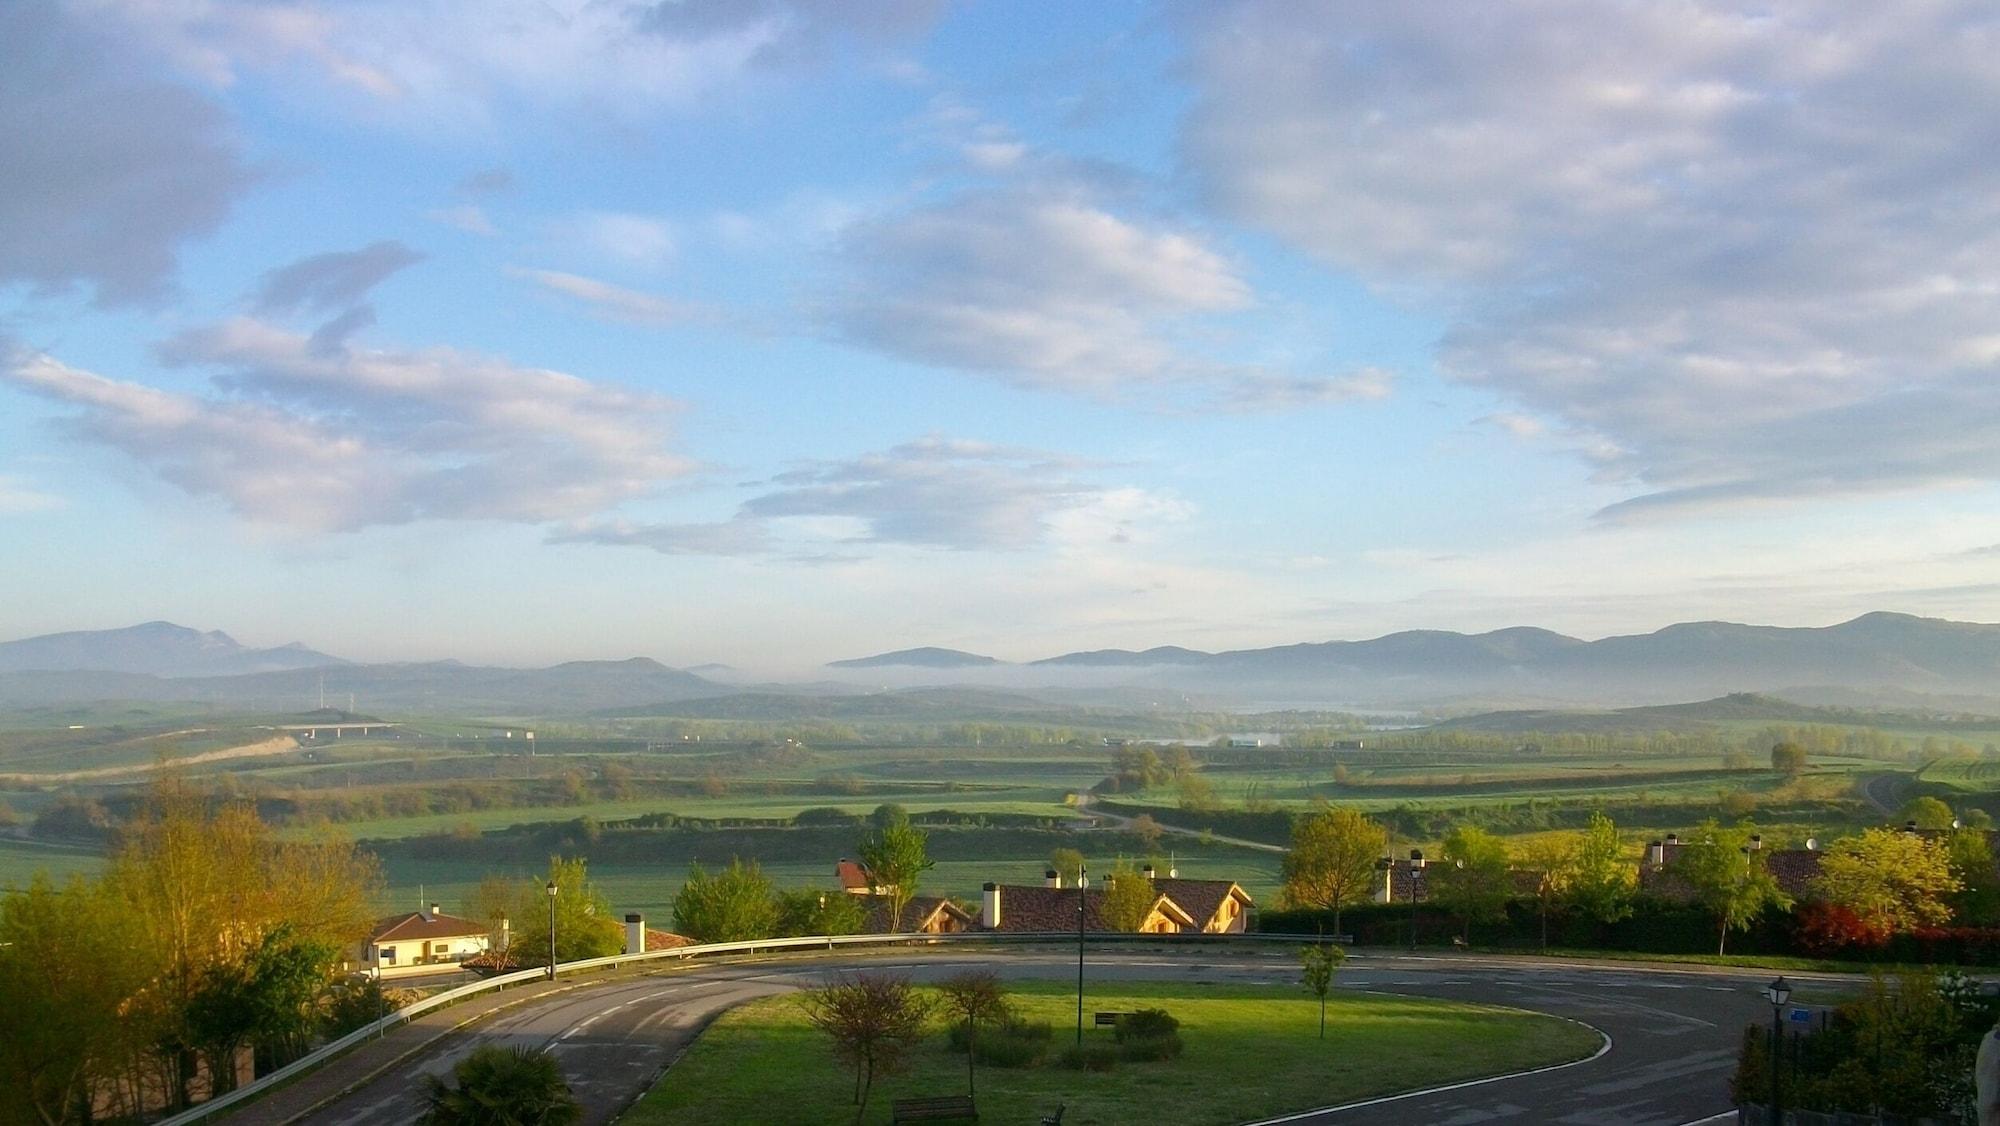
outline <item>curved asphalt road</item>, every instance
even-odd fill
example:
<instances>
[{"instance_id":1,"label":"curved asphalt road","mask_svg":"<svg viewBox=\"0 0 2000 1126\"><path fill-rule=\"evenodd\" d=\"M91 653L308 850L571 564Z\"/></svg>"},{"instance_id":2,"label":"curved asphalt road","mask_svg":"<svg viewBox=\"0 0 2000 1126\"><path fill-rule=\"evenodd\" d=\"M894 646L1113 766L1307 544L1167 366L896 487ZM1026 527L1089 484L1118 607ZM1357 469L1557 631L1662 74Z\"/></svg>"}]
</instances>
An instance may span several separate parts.
<instances>
[{"instance_id":1,"label":"curved asphalt road","mask_svg":"<svg viewBox=\"0 0 2000 1126\"><path fill-rule=\"evenodd\" d=\"M1727 1085L1742 1025L1770 1018L1758 991L1766 973L1441 955L1411 956L1364 951L1351 957L1338 978L1339 987L1516 1006L1580 1020L1609 1036L1610 1048L1594 1059L1566 1068L1271 1120L1336 1126L1391 1126L1564 1123L1573 1126L1675 1126L1717 1118L1730 1109ZM1075 955L1056 948L992 950L933 949L681 966L642 976L591 979L554 993L522 992L511 1006L458 1032L411 1027L400 1048L393 1033L372 1058L359 1051L228 1119L233 1124L301 1122L322 1126L409 1122L416 1118L424 1075L443 1075L477 1044L496 1043L548 1050L560 1061L592 1124L610 1121L644 1091L714 1015L748 999L819 983L835 968L894 968L920 981L978 964L1009 978L1074 979ZM1271 949L1221 948L1095 949L1087 957L1091 981L1159 980L1297 985L1296 961L1290 947ZM359 1085L315 1109L311 1106L359 1080ZM401 1052L410 1052L371 1077L362 1077Z\"/></svg>"}]
</instances>

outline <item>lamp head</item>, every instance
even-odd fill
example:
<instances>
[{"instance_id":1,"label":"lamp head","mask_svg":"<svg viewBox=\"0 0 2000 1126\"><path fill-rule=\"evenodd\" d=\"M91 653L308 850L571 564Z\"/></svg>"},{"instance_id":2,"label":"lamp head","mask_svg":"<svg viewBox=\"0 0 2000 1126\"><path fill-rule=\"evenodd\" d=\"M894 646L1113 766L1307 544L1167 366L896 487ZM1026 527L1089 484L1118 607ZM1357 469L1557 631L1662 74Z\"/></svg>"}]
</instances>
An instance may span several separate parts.
<instances>
[{"instance_id":1,"label":"lamp head","mask_svg":"<svg viewBox=\"0 0 2000 1126\"><path fill-rule=\"evenodd\" d=\"M557 897L558 891L558 885L553 881L546 883L545 890L547 895L551 898Z\"/></svg>"},{"instance_id":2,"label":"lamp head","mask_svg":"<svg viewBox=\"0 0 2000 1126\"><path fill-rule=\"evenodd\" d=\"M1766 986L1762 992L1768 1001L1775 1007L1784 1006L1788 1001L1793 989L1782 976Z\"/></svg>"}]
</instances>

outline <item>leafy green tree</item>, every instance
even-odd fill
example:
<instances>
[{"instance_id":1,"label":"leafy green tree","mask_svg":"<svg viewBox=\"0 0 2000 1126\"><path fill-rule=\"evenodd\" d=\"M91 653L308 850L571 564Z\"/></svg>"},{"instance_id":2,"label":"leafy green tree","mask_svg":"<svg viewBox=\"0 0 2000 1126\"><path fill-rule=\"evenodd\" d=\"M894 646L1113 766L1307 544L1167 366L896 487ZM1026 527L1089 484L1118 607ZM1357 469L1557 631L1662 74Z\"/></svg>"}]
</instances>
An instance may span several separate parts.
<instances>
[{"instance_id":1,"label":"leafy green tree","mask_svg":"<svg viewBox=\"0 0 2000 1126\"><path fill-rule=\"evenodd\" d=\"M1532 838L1522 848L1522 860L1535 877L1535 896L1540 923L1541 947L1544 952L1548 949L1549 919L1552 909L1567 897L1576 877L1578 849L1576 838L1582 834L1549 834Z\"/></svg>"},{"instance_id":2,"label":"leafy green tree","mask_svg":"<svg viewBox=\"0 0 2000 1126\"><path fill-rule=\"evenodd\" d=\"M844 892L805 888L780 892L777 899L777 920L774 933L781 937L857 934L865 926L865 916L859 896Z\"/></svg>"},{"instance_id":3,"label":"leafy green tree","mask_svg":"<svg viewBox=\"0 0 2000 1126\"><path fill-rule=\"evenodd\" d=\"M1100 916L1106 927L1112 931L1135 932L1140 931L1158 898L1151 881L1121 859L1106 877L1099 905Z\"/></svg>"},{"instance_id":4,"label":"leafy green tree","mask_svg":"<svg viewBox=\"0 0 2000 1126\"><path fill-rule=\"evenodd\" d=\"M1086 859L1080 851L1066 847L1058 847L1050 851L1047 859L1048 867L1067 877L1071 877L1083 867Z\"/></svg>"},{"instance_id":5,"label":"leafy green tree","mask_svg":"<svg viewBox=\"0 0 2000 1126\"><path fill-rule=\"evenodd\" d=\"M1773 744L1770 754L1772 771L1787 779L1797 778L1804 771L1807 761L1807 753L1804 747L1794 742L1787 741Z\"/></svg>"},{"instance_id":6,"label":"leafy green tree","mask_svg":"<svg viewBox=\"0 0 2000 1126\"><path fill-rule=\"evenodd\" d=\"M1294 906L1331 909L1335 931L1340 933L1342 908L1368 899L1372 891L1376 861L1387 848L1387 831L1355 810L1321 803L1310 813L1293 822L1292 847L1283 860L1282 901Z\"/></svg>"},{"instance_id":7,"label":"leafy green tree","mask_svg":"<svg viewBox=\"0 0 2000 1126\"><path fill-rule=\"evenodd\" d=\"M1302 966L1302 980L1307 990L1317 998L1319 1005L1319 1039L1324 1039L1326 1024L1326 1002L1338 968L1345 961L1347 954L1344 948L1333 943L1321 942L1301 947L1299 952Z\"/></svg>"},{"instance_id":8,"label":"leafy green tree","mask_svg":"<svg viewBox=\"0 0 2000 1126\"><path fill-rule=\"evenodd\" d=\"M553 882L558 890L555 900L556 958L561 962L609 956L623 952L624 933L604 894L588 877L586 860L551 857L546 877L522 890L516 903L511 952L517 962L528 965L546 965L549 947L549 900L546 885Z\"/></svg>"},{"instance_id":9,"label":"leafy green tree","mask_svg":"<svg viewBox=\"0 0 2000 1126\"><path fill-rule=\"evenodd\" d=\"M233 1087L236 1053L249 1043L268 1067L280 1066L303 1053L318 1023L317 1006L328 986L341 949L326 940L304 936L283 922L265 935L246 959L210 965L189 1004L188 1025L204 1053L219 1092Z\"/></svg>"},{"instance_id":10,"label":"leafy green tree","mask_svg":"<svg viewBox=\"0 0 2000 1126\"><path fill-rule=\"evenodd\" d=\"M0 1030L0 1120L60 1124L88 1121L93 1083L126 1068L136 1047L124 1006L149 975L140 938L118 901L79 877L60 890L40 874L26 887L0 896L0 997L5 999L4 1030Z\"/></svg>"},{"instance_id":11,"label":"leafy green tree","mask_svg":"<svg viewBox=\"0 0 2000 1126\"><path fill-rule=\"evenodd\" d=\"M1563 897L1564 907L1603 923L1616 922L1631 915L1636 882L1636 867L1619 839L1614 821L1600 812L1593 812L1589 824L1576 842L1572 870Z\"/></svg>"},{"instance_id":12,"label":"leafy green tree","mask_svg":"<svg viewBox=\"0 0 2000 1126\"><path fill-rule=\"evenodd\" d=\"M1700 826L1687 846L1682 848L1668 867L1686 885L1696 902L1716 917L1718 928L1718 956L1724 953L1728 931L1747 929L1768 907L1789 908L1791 901L1764 866L1761 851L1748 848L1750 827L1725 828L1711 818Z\"/></svg>"},{"instance_id":13,"label":"leafy green tree","mask_svg":"<svg viewBox=\"0 0 2000 1126\"><path fill-rule=\"evenodd\" d=\"M1898 819L1906 822L1914 822L1917 828L1928 830L1946 830L1953 827L1954 816L1949 806L1937 798L1929 796L1919 796L1906 803L1898 813Z\"/></svg>"},{"instance_id":14,"label":"leafy green tree","mask_svg":"<svg viewBox=\"0 0 2000 1126\"><path fill-rule=\"evenodd\" d=\"M922 874L934 866L928 855L928 835L911 825L905 814L877 822L874 829L864 835L858 850L861 858L890 901L890 919L900 920L908 904L915 895Z\"/></svg>"},{"instance_id":15,"label":"leafy green tree","mask_svg":"<svg viewBox=\"0 0 2000 1126\"><path fill-rule=\"evenodd\" d=\"M672 903L677 932L702 943L742 941L772 937L780 926L780 908L775 899L774 887L754 860L748 866L734 858L727 869L711 874L698 863L690 864L687 879Z\"/></svg>"},{"instance_id":16,"label":"leafy green tree","mask_svg":"<svg viewBox=\"0 0 2000 1126\"><path fill-rule=\"evenodd\" d=\"M491 1044L477 1048L453 1068L454 1084L448 1084L435 1076L427 1077L426 1110L420 1121L427 1126L569 1126L583 1115L554 1057L527 1047L508 1048Z\"/></svg>"},{"instance_id":17,"label":"leafy green tree","mask_svg":"<svg viewBox=\"0 0 2000 1126\"><path fill-rule=\"evenodd\" d=\"M1441 863L1431 869L1435 883L1432 892L1433 902L1462 918L1468 938L1472 922L1490 922L1504 917L1507 902L1513 896L1507 849L1504 841L1477 826L1461 826L1448 833L1443 843Z\"/></svg>"},{"instance_id":18,"label":"leafy green tree","mask_svg":"<svg viewBox=\"0 0 2000 1126\"><path fill-rule=\"evenodd\" d=\"M1858 835L1837 840L1828 847L1810 887L1812 896L1851 911L1871 931L1881 936L1944 923L1950 919L1949 897L1964 886L1953 873L1951 852L1944 842L1896 830L1870 829Z\"/></svg>"},{"instance_id":19,"label":"leafy green tree","mask_svg":"<svg viewBox=\"0 0 2000 1126\"><path fill-rule=\"evenodd\" d=\"M2000 876L1987 834L1983 829L1969 828L1951 832L1947 842L1951 871L1962 887L1953 900L1953 915L1963 925L1985 927L2000 925Z\"/></svg>"},{"instance_id":20,"label":"leafy green tree","mask_svg":"<svg viewBox=\"0 0 2000 1126\"><path fill-rule=\"evenodd\" d=\"M1197 773L1190 773L1180 777L1176 783L1178 805L1182 809L1190 812L1201 813L1211 812L1217 808L1216 790L1214 784L1207 778Z\"/></svg>"}]
</instances>

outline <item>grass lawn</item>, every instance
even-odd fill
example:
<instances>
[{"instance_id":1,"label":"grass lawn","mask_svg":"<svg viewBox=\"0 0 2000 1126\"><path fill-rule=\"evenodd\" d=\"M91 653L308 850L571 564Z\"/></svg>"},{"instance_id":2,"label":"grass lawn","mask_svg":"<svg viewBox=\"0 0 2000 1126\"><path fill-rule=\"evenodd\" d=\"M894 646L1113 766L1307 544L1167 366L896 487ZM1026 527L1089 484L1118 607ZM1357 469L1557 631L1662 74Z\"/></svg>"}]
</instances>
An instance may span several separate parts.
<instances>
[{"instance_id":1,"label":"grass lawn","mask_svg":"<svg viewBox=\"0 0 2000 1126\"><path fill-rule=\"evenodd\" d=\"M1074 992L1055 982L1010 985L1012 996L1028 1018L1056 1026L1050 1063L1022 1070L980 1068L978 1106L982 1122L1031 1122L1067 1103L1065 1126L1163 1121L1181 1124L1227 1123L1581 1058L1597 1050L1600 1037L1580 1025L1518 1010L1338 991L1329 1001L1327 1038L1317 1039L1317 1004L1302 989L1109 982L1088 990L1085 1004L1094 1011L1162 1007L1180 1019L1186 1052L1176 1061L1119 1064L1107 1074L1067 1070L1051 1060L1074 1035ZM668 1123L827 1123L851 1120L853 1077L831 1054L825 1037L807 1024L794 995L753 1002L723 1015L621 1122L650 1126ZM888 1123L894 1098L963 1093L966 1079L964 1059L947 1051L942 1027L916 1049L908 1073L878 1080L865 1122ZM1086 1027L1086 1041L1113 1042L1112 1031Z\"/></svg>"}]
</instances>

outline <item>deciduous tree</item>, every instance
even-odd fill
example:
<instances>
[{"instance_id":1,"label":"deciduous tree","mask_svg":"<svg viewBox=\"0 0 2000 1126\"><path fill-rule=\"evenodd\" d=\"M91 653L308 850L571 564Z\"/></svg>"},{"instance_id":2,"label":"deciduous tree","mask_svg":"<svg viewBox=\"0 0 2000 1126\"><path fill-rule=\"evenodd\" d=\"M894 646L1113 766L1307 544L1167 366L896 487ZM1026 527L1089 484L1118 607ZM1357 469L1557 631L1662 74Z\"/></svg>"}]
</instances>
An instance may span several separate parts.
<instances>
[{"instance_id":1,"label":"deciduous tree","mask_svg":"<svg viewBox=\"0 0 2000 1126\"><path fill-rule=\"evenodd\" d=\"M672 902L677 932L702 943L741 941L771 937L779 928L780 910L775 900L773 885L754 861L747 865L734 858L727 869L711 874L698 863L690 865L685 883Z\"/></svg>"},{"instance_id":2,"label":"deciduous tree","mask_svg":"<svg viewBox=\"0 0 2000 1126\"><path fill-rule=\"evenodd\" d=\"M1797 743L1786 741L1774 744L1771 749L1770 756L1772 771L1788 779L1796 778L1804 771L1807 760L1807 753L1805 748Z\"/></svg>"},{"instance_id":3,"label":"deciduous tree","mask_svg":"<svg viewBox=\"0 0 2000 1126\"><path fill-rule=\"evenodd\" d=\"M1565 907L1603 923L1617 922L1631 914L1636 881L1636 865L1619 839L1616 827L1611 819L1600 812L1593 812L1587 828L1583 830L1575 845L1573 867L1564 896Z\"/></svg>"},{"instance_id":4,"label":"deciduous tree","mask_svg":"<svg viewBox=\"0 0 2000 1126\"><path fill-rule=\"evenodd\" d=\"M1137 932L1143 925L1157 899L1152 881L1121 859L1106 877L1099 905L1100 917L1107 928L1114 931Z\"/></svg>"},{"instance_id":5,"label":"deciduous tree","mask_svg":"<svg viewBox=\"0 0 2000 1126\"><path fill-rule=\"evenodd\" d=\"M1005 1020L1010 1010L1005 990L997 975L989 970L968 970L943 979L937 986L942 1009L950 1019L965 1026L967 1034L968 1097L976 1095L975 1066L978 1053L977 1042L979 1028L985 1024L997 1024Z\"/></svg>"},{"instance_id":6,"label":"deciduous tree","mask_svg":"<svg viewBox=\"0 0 2000 1126\"><path fill-rule=\"evenodd\" d=\"M126 1023L124 1004L143 984L149 972L131 920L120 904L95 886L77 878L59 890L44 875L0 898L0 998L4 998L4 1032L0 1032L0 1119L54 1125L88 1121L93 1083L125 1068L144 1031Z\"/></svg>"},{"instance_id":7,"label":"deciduous tree","mask_svg":"<svg viewBox=\"0 0 2000 1126\"><path fill-rule=\"evenodd\" d=\"M1431 869L1435 880L1432 897L1439 906L1462 917L1468 937L1472 922L1488 922L1504 917L1506 904L1513 894L1505 841L1476 826L1461 826L1449 832L1443 843L1441 862Z\"/></svg>"},{"instance_id":8,"label":"deciduous tree","mask_svg":"<svg viewBox=\"0 0 2000 1126\"><path fill-rule=\"evenodd\" d=\"M1354 810L1320 803L1311 813L1294 822L1291 851L1284 857L1282 898L1290 905L1330 909L1334 915L1334 930L1339 933L1342 908L1368 899L1375 875L1375 863L1387 847L1387 831Z\"/></svg>"},{"instance_id":9,"label":"deciduous tree","mask_svg":"<svg viewBox=\"0 0 2000 1126\"><path fill-rule=\"evenodd\" d=\"M845 892L806 888L783 891L777 896L775 934L782 937L856 934L863 929L866 920L860 897Z\"/></svg>"},{"instance_id":10,"label":"deciduous tree","mask_svg":"<svg viewBox=\"0 0 2000 1126\"><path fill-rule=\"evenodd\" d=\"M589 880L585 859L551 857L545 878L522 889L516 902L512 940L514 960L523 965L546 965L549 947L549 898L546 892L547 883L555 883L556 958L560 962L609 956L623 951L623 931L602 891Z\"/></svg>"},{"instance_id":11,"label":"deciduous tree","mask_svg":"<svg viewBox=\"0 0 2000 1126\"><path fill-rule=\"evenodd\" d=\"M1333 943L1321 942L1301 947L1299 952L1302 965L1302 979L1306 989L1317 998L1319 1005L1319 1039L1324 1039L1326 1024L1326 1002L1338 968L1346 959L1346 949Z\"/></svg>"},{"instance_id":12,"label":"deciduous tree","mask_svg":"<svg viewBox=\"0 0 2000 1126\"><path fill-rule=\"evenodd\" d=\"M921 875L933 866L927 851L928 835L911 825L898 806L896 812L901 815L878 819L876 827L864 835L858 849L860 857L890 901L892 919L900 920L907 905L915 895Z\"/></svg>"},{"instance_id":13,"label":"deciduous tree","mask_svg":"<svg viewBox=\"0 0 2000 1126\"><path fill-rule=\"evenodd\" d=\"M1812 896L1853 912L1869 930L1886 936L1922 926L1938 926L1950 920L1949 897L1964 886L1952 872L1951 853L1944 842L1910 833L1884 829L1869 829L1856 836L1839 839L1828 846L1810 888Z\"/></svg>"},{"instance_id":14,"label":"deciduous tree","mask_svg":"<svg viewBox=\"0 0 2000 1126\"><path fill-rule=\"evenodd\" d=\"M855 1070L855 1123L863 1121L876 1076L899 1071L910 1050L920 1041L930 1008L927 999L915 991L907 979L896 975L859 973L839 976L829 985L806 993L802 1001L808 1021L831 1039L836 1056Z\"/></svg>"},{"instance_id":15,"label":"deciduous tree","mask_svg":"<svg viewBox=\"0 0 2000 1126\"><path fill-rule=\"evenodd\" d=\"M1688 887L1695 900L1716 918L1718 927L1718 956L1724 953L1728 931L1746 929L1768 907L1789 908L1791 901L1764 866L1761 851L1748 848L1749 827L1725 828L1712 819L1702 823L1687 846L1682 848L1668 867Z\"/></svg>"}]
</instances>

